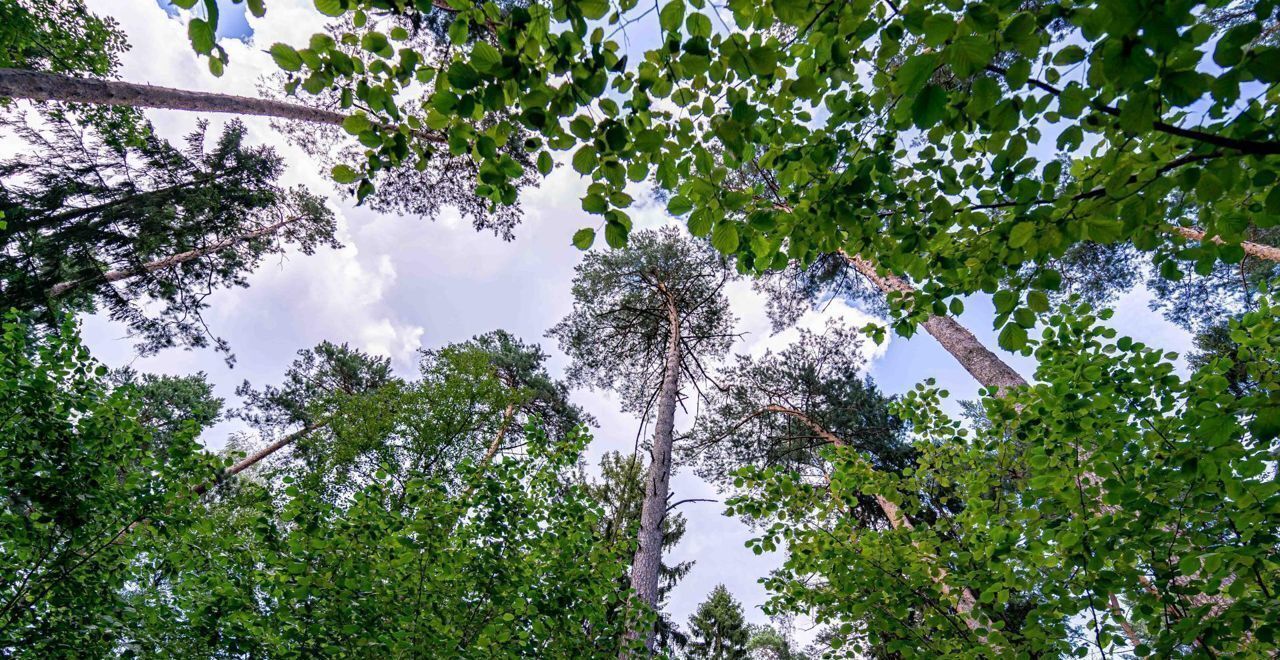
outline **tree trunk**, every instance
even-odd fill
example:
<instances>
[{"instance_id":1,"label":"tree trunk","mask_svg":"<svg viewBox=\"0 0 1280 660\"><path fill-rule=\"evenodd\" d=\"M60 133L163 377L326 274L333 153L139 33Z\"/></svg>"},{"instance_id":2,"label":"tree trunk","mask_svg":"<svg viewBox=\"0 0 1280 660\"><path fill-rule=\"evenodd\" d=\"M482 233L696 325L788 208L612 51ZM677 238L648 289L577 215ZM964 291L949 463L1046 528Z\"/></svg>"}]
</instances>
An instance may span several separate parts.
<instances>
[{"instance_id":1,"label":"tree trunk","mask_svg":"<svg viewBox=\"0 0 1280 660\"><path fill-rule=\"evenodd\" d=\"M657 611L659 578L662 557L663 523L667 510L676 407L681 363L681 337L679 316L672 297L660 282L657 287L667 299L669 331L663 378L659 395L651 462L646 480L637 550L633 560L631 576L631 587L638 601ZM648 629L644 634L646 648L652 651L654 644L654 630ZM641 631L631 629L623 639L632 640L640 637Z\"/></svg>"},{"instance_id":2,"label":"tree trunk","mask_svg":"<svg viewBox=\"0 0 1280 660\"><path fill-rule=\"evenodd\" d=\"M108 283L114 282L153 272L193 260L242 242L274 233L300 219L299 217L291 217L274 224L247 233L222 240L205 247L191 250L154 260L132 268L116 269L105 272L95 280ZM57 283L49 289L48 295L52 298L60 297L78 286L89 282L83 280L75 280Z\"/></svg>"},{"instance_id":3,"label":"tree trunk","mask_svg":"<svg viewBox=\"0 0 1280 660\"><path fill-rule=\"evenodd\" d=\"M922 324L927 332L932 336L983 386L996 390L1001 396L1008 389L1028 385L1027 381L997 355L987 348L966 328L953 318L945 316L932 316ZM915 290L911 285L891 273L879 274L874 264L858 255L849 255L842 252L842 256L860 273L888 295L893 293L912 294Z\"/></svg>"},{"instance_id":4,"label":"tree trunk","mask_svg":"<svg viewBox=\"0 0 1280 660\"><path fill-rule=\"evenodd\" d=\"M0 68L0 97L17 98L39 101L54 101L100 105L154 108L211 113L224 113L271 117L340 126L347 115L341 113L283 101L187 90L117 81L75 77L22 69Z\"/></svg>"},{"instance_id":5,"label":"tree trunk","mask_svg":"<svg viewBox=\"0 0 1280 660\"><path fill-rule=\"evenodd\" d=\"M197 495L201 495L243 471L258 463L283 448L293 443L301 437L324 426L328 421L312 423L297 431L288 434L278 440L251 454L227 469L213 482L198 486L193 490Z\"/></svg>"},{"instance_id":6,"label":"tree trunk","mask_svg":"<svg viewBox=\"0 0 1280 660\"><path fill-rule=\"evenodd\" d=\"M1280 262L1280 248L1247 241L1243 241L1239 244L1246 254L1253 257L1274 262ZM1170 231L1190 240L1201 242L1206 241L1206 235L1204 231L1194 228L1179 226L1172 226ZM1227 244L1217 236L1207 240L1220 245Z\"/></svg>"}]
</instances>

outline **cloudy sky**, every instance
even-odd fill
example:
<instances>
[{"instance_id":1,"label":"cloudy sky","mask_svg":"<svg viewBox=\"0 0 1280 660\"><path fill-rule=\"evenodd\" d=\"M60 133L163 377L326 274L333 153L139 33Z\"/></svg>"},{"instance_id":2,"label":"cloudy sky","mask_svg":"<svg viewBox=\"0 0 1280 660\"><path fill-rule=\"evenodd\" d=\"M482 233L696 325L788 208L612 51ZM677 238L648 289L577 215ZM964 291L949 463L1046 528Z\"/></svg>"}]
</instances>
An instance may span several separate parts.
<instances>
[{"instance_id":1,"label":"cloudy sky","mask_svg":"<svg viewBox=\"0 0 1280 660\"><path fill-rule=\"evenodd\" d=\"M511 243L477 232L450 210L433 221L372 213L343 198L319 168L260 119L249 119L250 142L275 146L289 165L283 184L302 184L326 196L340 219L340 236L346 248L271 260L250 278L250 288L218 292L205 316L214 332L229 341L238 361L232 369L213 351L170 350L154 357L138 358L123 328L99 318L86 320L85 335L98 357L110 366L131 365L141 370L178 375L204 370L231 407L237 405L234 387L245 380L259 385L277 382L297 350L329 339L390 357L401 374L412 377L418 349L436 347L500 327L543 345L550 354L553 374L562 372L566 358L542 335L571 309L569 282L582 254L568 242L575 229L598 224L580 210L579 197L586 185L569 167L561 167L522 200L525 216ZM116 18L133 47L123 58L122 78L128 81L252 96L262 76L277 70L264 50L275 42L302 44L322 26L310 0L270 0L266 17L258 20L225 2L221 42L231 58L225 76L214 79L188 47L184 19L163 0L88 0L93 11ZM779 555L756 556L743 547L750 532L736 520L723 517L719 504L691 504L682 508L689 520L688 533L672 560L698 559L693 571L674 591L669 610L681 624L716 583L725 583L747 607L749 620L766 621L758 607L766 597L757 580L780 562ZM926 334L908 340L897 338L869 352L869 372L888 393L900 393L931 376L952 393L952 400L975 397L978 385ZM600 420L587 460L594 465L605 450L631 451L640 422L619 410L616 398L605 392L578 391L575 399ZM762 298L740 283L729 292L743 338L735 350L748 353L781 346L795 337L794 331L771 337ZM1189 345L1184 334L1147 311L1144 291L1123 298L1115 322L1125 333L1178 351ZM185 112L147 111L160 135L174 141L192 129L198 117ZM962 320L990 346L995 346L988 301L970 300ZM801 321L816 329L832 316L861 327L870 317L837 301ZM672 222L642 188L634 215L639 227L655 227ZM716 497L713 490L687 470L674 477L675 498ZM206 433L205 442L215 449L240 428L230 421ZM1034 368L1028 360L1006 356L1026 377ZM215 134L228 117L207 117ZM632 39L631 48L642 48L643 33Z\"/></svg>"}]
</instances>

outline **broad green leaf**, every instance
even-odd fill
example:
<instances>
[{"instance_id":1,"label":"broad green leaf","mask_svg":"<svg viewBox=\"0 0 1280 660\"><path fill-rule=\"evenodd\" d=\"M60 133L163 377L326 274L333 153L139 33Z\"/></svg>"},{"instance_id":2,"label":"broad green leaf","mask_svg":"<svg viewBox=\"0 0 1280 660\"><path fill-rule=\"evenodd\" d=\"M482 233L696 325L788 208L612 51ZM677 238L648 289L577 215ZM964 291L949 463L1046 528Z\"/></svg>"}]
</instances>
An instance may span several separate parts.
<instances>
[{"instance_id":1,"label":"broad green leaf","mask_svg":"<svg viewBox=\"0 0 1280 660\"><path fill-rule=\"evenodd\" d=\"M268 51L277 65L283 70L294 72L299 71L303 65L302 59L294 48L286 44L281 43L277 43L272 45Z\"/></svg>"},{"instance_id":2,"label":"broad green leaf","mask_svg":"<svg viewBox=\"0 0 1280 660\"><path fill-rule=\"evenodd\" d=\"M572 244L580 250L587 250L593 245L595 238L595 230L590 228L579 229L573 236Z\"/></svg>"},{"instance_id":3,"label":"broad green leaf","mask_svg":"<svg viewBox=\"0 0 1280 660\"><path fill-rule=\"evenodd\" d=\"M712 232L711 241L712 245L719 251L724 254L732 254L737 251L739 244L739 240L738 229L734 223L727 221L722 221L717 224Z\"/></svg>"}]
</instances>

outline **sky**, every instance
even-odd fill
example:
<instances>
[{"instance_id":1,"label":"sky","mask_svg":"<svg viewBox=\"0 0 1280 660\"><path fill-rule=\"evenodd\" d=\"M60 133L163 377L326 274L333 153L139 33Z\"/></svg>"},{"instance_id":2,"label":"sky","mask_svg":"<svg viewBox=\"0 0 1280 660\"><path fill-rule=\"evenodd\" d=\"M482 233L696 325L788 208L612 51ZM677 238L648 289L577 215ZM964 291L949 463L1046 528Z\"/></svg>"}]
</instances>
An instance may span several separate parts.
<instances>
[{"instance_id":1,"label":"sky","mask_svg":"<svg viewBox=\"0 0 1280 660\"><path fill-rule=\"evenodd\" d=\"M543 333L571 310L570 280L583 254L569 244L574 230L599 224L581 210L579 199L587 184L571 168L562 166L520 200L525 214L512 243L476 231L449 209L434 221L374 213L344 197L322 169L259 118L245 118L251 143L273 145L289 164L281 184L304 185L327 198L338 217L342 249L323 249L314 255L289 254L267 261L249 279L249 288L215 292L205 316L214 333L228 340L237 359L231 368L217 352L172 349L151 357L138 357L124 328L98 316L85 321L84 336L97 357L109 366L180 375L203 371L230 408L238 405L235 387L246 380L259 386L278 382L297 351L327 339L389 357L400 375L413 377L419 349L438 347L501 327L547 350L553 375L562 375L567 359ZM222 0L220 42L231 58L223 78L214 78L189 48L183 14L164 0L87 0L94 13L115 18L133 46L122 58L121 77L126 81L253 96L262 76L277 71L265 49L275 42L303 44L323 23L310 0L270 0L265 18L246 17L242 6ZM680 508L689 521L686 537L671 555L671 561L697 560L693 569L673 592L668 610L681 625L716 584L724 583L746 607L749 621L767 622L759 607L767 596L757 581L782 562L781 554L755 555L743 546L752 534L740 521L723 516L720 503L693 503ZM957 400L976 398L978 384L924 332L909 339L895 337L877 348L867 342L870 375L891 395L932 377ZM622 411L611 393L577 390L573 398L600 421L586 460L594 467L606 450L632 451L640 420ZM763 299L744 282L732 285L728 295L743 336L733 351L757 353L766 348L780 348L797 336L795 329L772 336ZM1190 344L1186 334L1147 310L1147 292L1138 290L1120 299L1112 324L1137 339L1184 353ZM968 299L961 321L993 350L996 345L989 299ZM189 113L150 110L146 113L162 137L178 141L201 118ZM801 319L801 325L818 330L833 316L859 328L873 317L838 301ZM675 223L644 188L636 188L638 205L632 214L639 229ZM720 497L689 470L679 470L673 479L674 499ZM216 450L243 427L235 422L223 422L204 434L205 443ZM1030 360L997 351L1029 379L1035 368ZM208 115L213 135L232 117ZM634 49L647 40L642 32L630 41ZM677 421L677 430L688 428L688 418Z\"/></svg>"}]
</instances>

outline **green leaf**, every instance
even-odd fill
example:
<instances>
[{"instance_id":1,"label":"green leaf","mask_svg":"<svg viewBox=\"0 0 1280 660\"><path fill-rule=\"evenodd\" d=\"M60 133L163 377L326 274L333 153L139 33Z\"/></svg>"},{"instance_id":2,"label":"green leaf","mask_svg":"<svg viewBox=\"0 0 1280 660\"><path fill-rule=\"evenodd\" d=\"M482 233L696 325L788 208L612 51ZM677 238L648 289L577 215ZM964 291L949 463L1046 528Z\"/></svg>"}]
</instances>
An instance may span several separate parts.
<instances>
[{"instance_id":1,"label":"green leaf","mask_svg":"<svg viewBox=\"0 0 1280 660\"><path fill-rule=\"evenodd\" d=\"M1012 311L1017 303L1017 296L1010 291L1006 290L1000 290L995 293L993 297L993 304L998 314L1006 314Z\"/></svg>"},{"instance_id":2,"label":"green leaf","mask_svg":"<svg viewBox=\"0 0 1280 660\"><path fill-rule=\"evenodd\" d=\"M628 235L627 228L620 223L611 221L606 224L605 233L606 243L611 247L615 249L621 249L627 245Z\"/></svg>"},{"instance_id":3,"label":"green leaf","mask_svg":"<svg viewBox=\"0 0 1280 660\"><path fill-rule=\"evenodd\" d=\"M945 44L955 31L956 24L954 18L948 14L931 14L923 23L924 35L924 40L927 45L935 48Z\"/></svg>"},{"instance_id":4,"label":"green leaf","mask_svg":"<svg viewBox=\"0 0 1280 660\"><path fill-rule=\"evenodd\" d=\"M341 184L350 184L359 180L362 176L348 165L342 164L338 164L333 167L331 173L335 181Z\"/></svg>"},{"instance_id":5,"label":"green leaf","mask_svg":"<svg viewBox=\"0 0 1280 660\"><path fill-rule=\"evenodd\" d=\"M935 84L929 84L916 97L911 107L913 121L916 127L926 129L936 125L945 115L949 96L946 90Z\"/></svg>"},{"instance_id":6,"label":"green leaf","mask_svg":"<svg viewBox=\"0 0 1280 660\"><path fill-rule=\"evenodd\" d=\"M343 0L314 0L314 5L319 12L327 16L336 17L343 15L346 10L345 4Z\"/></svg>"},{"instance_id":7,"label":"green leaf","mask_svg":"<svg viewBox=\"0 0 1280 660\"><path fill-rule=\"evenodd\" d=\"M1271 404L1263 407L1256 412L1254 420L1250 423L1249 428L1256 442L1268 442L1280 435L1280 405Z\"/></svg>"},{"instance_id":8,"label":"green leaf","mask_svg":"<svg viewBox=\"0 0 1280 660\"><path fill-rule=\"evenodd\" d=\"M748 52L748 61L752 74L759 76L765 76L773 74L777 66L777 54L772 48L764 47L751 48Z\"/></svg>"},{"instance_id":9,"label":"green leaf","mask_svg":"<svg viewBox=\"0 0 1280 660\"><path fill-rule=\"evenodd\" d=\"M608 0L580 0L574 4L581 10L584 17L590 20L596 20L604 17L609 9L609 4Z\"/></svg>"},{"instance_id":10,"label":"green leaf","mask_svg":"<svg viewBox=\"0 0 1280 660\"><path fill-rule=\"evenodd\" d=\"M589 174L595 169L597 162L597 150L589 144L578 149L572 158L572 167L579 173L585 175Z\"/></svg>"},{"instance_id":11,"label":"green leaf","mask_svg":"<svg viewBox=\"0 0 1280 660\"><path fill-rule=\"evenodd\" d=\"M1008 243L1011 247L1020 248L1028 244L1035 234L1035 225L1029 222L1019 222L1010 230Z\"/></svg>"},{"instance_id":12,"label":"green leaf","mask_svg":"<svg viewBox=\"0 0 1280 660\"><path fill-rule=\"evenodd\" d=\"M935 53L917 55L910 58L899 67L896 74L896 83L900 92L909 96L916 93L929 81L937 67L939 56Z\"/></svg>"},{"instance_id":13,"label":"green leaf","mask_svg":"<svg viewBox=\"0 0 1280 660\"><path fill-rule=\"evenodd\" d=\"M711 242L714 247L723 254L732 254L736 252L739 246L739 239L738 230L735 224L730 221L721 221L715 227L712 233Z\"/></svg>"},{"instance_id":14,"label":"green leaf","mask_svg":"<svg viewBox=\"0 0 1280 660\"><path fill-rule=\"evenodd\" d=\"M686 198L678 195L670 198L667 205L667 212L674 216L679 216L688 213L693 207L692 202Z\"/></svg>"},{"instance_id":15,"label":"green leaf","mask_svg":"<svg viewBox=\"0 0 1280 660\"><path fill-rule=\"evenodd\" d=\"M467 21L461 18L456 18L450 25L448 29L448 35L451 42L455 45L462 45L468 40L469 34L469 25Z\"/></svg>"},{"instance_id":16,"label":"green leaf","mask_svg":"<svg viewBox=\"0 0 1280 660\"><path fill-rule=\"evenodd\" d=\"M498 50L488 43L480 40L473 48L471 61L477 70L486 73L493 73L501 65L502 57Z\"/></svg>"},{"instance_id":17,"label":"green leaf","mask_svg":"<svg viewBox=\"0 0 1280 660\"><path fill-rule=\"evenodd\" d=\"M371 129L373 125L369 118L363 112L351 115L343 119L342 125L345 131L352 135L359 135Z\"/></svg>"},{"instance_id":18,"label":"green leaf","mask_svg":"<svg viewBox=\"0 0 1280 660\"><path fill-rule=\"evenodd\" d=\"M1027 342L1027 334L1026 329L1014 322L1010 322L1005 324L1004 328L999 335L998 340L1000 347L1010 351L1018 351L1025 347Z\"/></svg>"},{"instance_id":19,"label":"green leaf","mask_svg":"<svg viewBox=\"0 0 1280 660\"><path fill-rule=\"evenodd\" d=\"M299 71L302 67L303 63L302 59L294 48L284 43L277 43L272 45L268 51L277 65L283 70L294 72Z\"/></svg>"},{"instance_id":20,"label":"green leaf","mask_svg":"<svg viewBox=\"0 0 1280 660\"><path fill-rule=\"evenodd\" d=\"M208 21L198 18L193 18L188 25L188 35L194 49L201 54L208 54L212 52L215 45L215 32L214 28Z\"/></svg>"},{"instance_id":21,"label":"green leaf","mask_svg":"<svg viewBox=\"0 0 1280 660\"><path fill-rule=\"evenodd\" d=\"M988 64L995 53L994 47L984 38L977 36L968 36L956 40L946 48L945 53L948 61L955 73L962 77L969 77L982 70Z\"/></svg>"},{"instance_id":22,"label":"green leaf","mask_svg":"<svg viewBox=\"0 0 1280 660\"><path fill-rule=\"evenodd\" d=\"M543 151L539 153L537 161L537 167L539 172L544 175L549 174L552 170L554 165L552 157L549 152Z\"/></svg>"},{"instance_id":23,"label":"green leaf","mask_svg":"<svg viewBox=\"0 0 1280 660\"><path fill-rule=\"evenodd\" d=\"M1054 55L1053 62L1056 65L1070 65L1084 60L1087 55L1086 51L1081 47L1077 45L1068 45Z\"/></svg>"},{"instance_id":24,"label":"green leaf","mask_svg":"<svg viewBox=\"0 0 1280 660\"><path fill-rule=\"evenodd\" d=\"M663 32L673 32L678 31L683 23L685 9L683 0L671 0L662 7L659 13L659 23L660 27Z\"/></svg>"},{"instance_id":25,"label":"green leaf","mask_svg":"<svg viewBox=\"0 0 1280 660\"><path fill-rule=\"evenodd\" d=\"M457 89L466 90L472 89L479 85L481 79L476 69L465 62L455 61L447 68L446 76L450 84Z\"/></svg>"},{"instance_id":26,"label":"green leaf","mask_svg":"<svg viewBox=\"0 0 1280 660\"><path fill-rule=\"evenodd\" d=\"M595 238L595 230L590 228L585 228L577 231L572 238L572 244L580 250L587 250L593 245Z\"/></svg>"},{"instance_id":27,"label":"green leaf","mask_svg":"<svg viewBox=\"0 0 1280 660\"><path fill-rule=\"evenodd\" d=\"M588 213L597 214L602 214L609 209L607 200L602 196L596 193L592 193L583 198L581 202L582 209Z\"/></svg>"}]
</instances>

